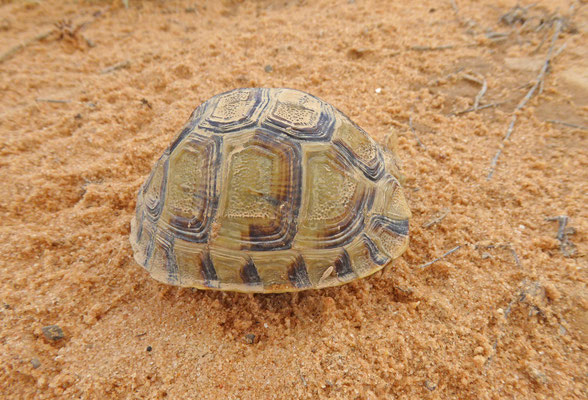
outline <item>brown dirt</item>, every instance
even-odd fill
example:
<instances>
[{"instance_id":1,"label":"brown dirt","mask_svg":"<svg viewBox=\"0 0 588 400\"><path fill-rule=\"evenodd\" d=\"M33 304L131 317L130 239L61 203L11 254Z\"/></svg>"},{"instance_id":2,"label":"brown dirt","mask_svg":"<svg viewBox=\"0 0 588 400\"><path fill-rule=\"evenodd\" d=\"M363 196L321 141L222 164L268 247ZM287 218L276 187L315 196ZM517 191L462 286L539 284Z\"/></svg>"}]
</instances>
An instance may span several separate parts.
<instances>
[{"instance_id":1,"label":"brown dirt","mask_svg":"<svg viewBox=\"0 0 588 400\"><path fill-rule=\"evenodd\" d=\"M541 0L525 11L509 12L516 0L456 0L457 14L450 1L325 0L321 1L131 1L127 11L120 1L3 1L0 7L0 300L0 398L239 398L422 399L588 398L588 293L587 289L588 93L588 11L585 1ZM155 161L198 103L220 92L243 86L290 87L308 91L337 106L381 142L397 146L407 177L407 193L413 213L410 250L394 265L367 279L333 289L281 295L248 295L179 289L158 283L133 262L128 236L137 191ZM546 74L542 91L519 112L512 136L506 141L491 180L486 179L493 156L500 147L515 107L529 90L546 57L559 16L564 23L553 49L566 45ZM486 79L488 90L480 103L505 102L497 107L455 116L450 113L470 108L481 86L466 75ZM560 215L570 216L563 251L556 237L558 223L545 218ZM43 326L61 326L64 337L56 342L46 338ZM426 268L418 267L459 245L460 249ZM422 227L446 207L450 212L439 223ZM559 120L585 127L571 127L546 121Z\"/></svg>"}]
</instances>

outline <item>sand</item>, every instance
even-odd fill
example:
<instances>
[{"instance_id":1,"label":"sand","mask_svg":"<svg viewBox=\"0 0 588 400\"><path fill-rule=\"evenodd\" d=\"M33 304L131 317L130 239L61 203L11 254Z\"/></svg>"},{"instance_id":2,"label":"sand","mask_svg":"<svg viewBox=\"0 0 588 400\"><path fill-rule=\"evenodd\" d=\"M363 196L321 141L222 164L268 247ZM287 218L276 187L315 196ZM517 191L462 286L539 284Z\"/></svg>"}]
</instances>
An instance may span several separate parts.
<instances>
[{"instance_id":1,"label":"sand","mask_svg":"<svg viewBox=\"0 0 588 400\"><path fill-rule=\"evenodd\" d=\"M588 188L588 8L585 1L525 1L515 10L516 0L338 1L131 1L127 10L120 1L2 1L0 13L0 397L20 399L82 398L305 399L510 399L549 398L584 399L588 396L587 192ZM128 236L137 191L154 163L197 105L218 92L247 86L288 87L309 91L341 109L382 144L396 148L404 166L406 192L413 214L410 249L391 266L369 278L340 287L296 294L250 295L182 289L158 283L134 262ZM535 84L547 57L553 57L528 101L521 103ZM559 221L546 219L565 215L569 219L557 238ZM503 141L514 115L516 120L509 138ZM425 265L458 246L456 250L430 265ZM483 109L460 113L475 106L475 98Z\"/></svg>"}]
</instances>

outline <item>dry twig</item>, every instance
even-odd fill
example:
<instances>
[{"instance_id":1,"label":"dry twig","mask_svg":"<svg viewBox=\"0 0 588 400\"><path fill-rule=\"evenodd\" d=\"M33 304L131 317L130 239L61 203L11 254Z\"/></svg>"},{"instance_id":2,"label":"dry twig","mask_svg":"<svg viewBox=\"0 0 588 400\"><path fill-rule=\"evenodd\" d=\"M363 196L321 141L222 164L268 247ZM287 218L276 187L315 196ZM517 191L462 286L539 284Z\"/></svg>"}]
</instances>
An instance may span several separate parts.
<instances>
[{"instance_id":1,"label":"dry twig","mask_svg":"<svg viewBox=\"0 0 588 400\"><path fill-rule=\"evenodd\" d=\"M556 237L560 243L560 249L565 257L570 257L576 253L576 246L569 240L568 235L575 234L575 229L571 227L567 229L567 225L569 221L569 217L565 215L554 217L545 218L548 221L558 221L558 231Z\"/></svg>"},{"instance_id":2,"label":"dry twig","mask_svg":"<svg viewBox=\"0 0 588 400\"><path fill-rule=\"evenodd\" d=\"M481 106L477 108L472 107L464 110L448 114L448 116L453 116L462 115L471 112L482 110L487 108L496 107L506 103L506 101L501 101L503 102L491 103Z\"/></svg>"},{"instance_id":3,"label":"dry twig","mask_svg":"<svg viewBox=\"0 0 588 400\"><path fill-rule=\"evenodd\" d=\"M100 70L100 74L105 74L121 69L126 68L130 66L130 62L129 60L125 60L125 61L120 62L104 69L101 72Z\"/></svg>"},{"instance_id":4,"label":"dry twig","mask_svg":"<svg viewBox=\"0 0 588 400\"><path fill-rule=\"evenodd\" d=\"M465 69L465 67L460 67L455 71L447 74L442 77L434 79L434 80L428 82L428 86L436 85L441 81L449 78L455 75L456 75Z\"/></svg>"},{"instance_id":5,"label":"dry twig","mask_svg":"<svg viewBox=\"0 0 588 400\"><path fill-rule=\"evenodd\" d=\"M588 131L588 126L583 126L566 122L565 121L555 120L547 120L547 122L554 124L562 125L565 126L581 130Z\"/></svg>"},{"instance_id":6,"label":"dry twig","mask_svg":"<svg viewBox=\"0 0 588 400\"><path fill-rule=\"evenodd\" d=\"M485 94L487 90L487 82L485 78L484 77L482 87L476 96L474 102L474 110L478 110L480 101Z\"/></svg>"},{"instance_id":7,"label":"dry twig","mask_svg":"<svg viewBox=\"0 0 588 400\"><path fill-rule=\"evenodd\" d=\"M64 104L71 103L71 100L52 99L38 98L36 98L35 101L38 102L56 103L60 104Z\"/></svg>"},{"instance_id":8,"label":"dry twig","mask_svg":"<svg viewBox=\"0 0 588 400\"><path fill-rule=\"evenodd\" d=\"M427 148L420 140L417 135L415 130L413 126L413 122L412 113L409 117L409 125L410 129L413 134L414 137L417 142L417 144L425 150L427 150Z\"/></svg>"},{"instance_id":9,"label":"dry twig","mask_svg":"<svg viewBox=\"0 0 588 400\"><path fill-rule=\"evenodd\" d=\"M544 63L533 85L514 110L512 118L505 135L499 148L491 161L490 170L485 180L490 180L495 170L496 165L506 141L508 141L514 129L515 124L517 120L517 112L522 110L538 89L541 93L542 89L543 81L553 58L559 54L563 49L565 45L558 50L554 54L553 50L562 28L562 24L560 20L556 20L554 32L548 52Z\"/></svg>"},{"instance_id":10,"label":"dry twig","mask_svg":"<svg viewBox=\"0 0 588 400\"><path fill-rule=\"evenodd\" d=\"M28 46L38 41L40 41L48 37L55 32L55 28L48 31L40 34L28 40L13 47L1 55L0 56L0 62L3 62L10 58L18 52Z\"/></svg>"},{"instance_id":11,"label":"dry twig","mask_svg":"<svg viewBox=\"0 0 588 400\"><path fill-rule=\"evenodd\" d=\"M475 248L477 249L481 248L488 249L506 249L510 251L511 255L512 255L516 265L520 268L522 267L520 260L516 251L512 245L513 244L507 243L505 244L498 244L480 245L476 245Z\"/></svg>"},{"instance_id":12,"label":"dry twig","mask_svg":"<svg viewBox=\"0 0 588 400\"><path fill-rule=\"evenodd\" d=\"M447 44L449 45L433 46L413 46L409 48L409 50L425 52L426 51L437 51L449 49L453 49L457 46L453 44Z\"/></svg>"},{"instance_id":13,"label":"dry twig","mask_svg":"<svg viewBox=\"0 0 588 400\"><path fill-rule=\"evenodd\" d=\"M439 212L437 214L434 218L427 222L422 225L422 227L426 229L442 221L450 212L450 208L446 207Z\"/></svg>"},{"instance_id":14,"label":"dry twig","mask_svg":"<svg viewBox=\"0 0 588 400\"><path fill-rule=\"evenodd\" d=\"M459 245L448 251L441 256L435 259L420 266L418 267L420 268L424 268L429 266L442 259L451 254L455 252L463 246Z\"/></svg>"}]
</instances>

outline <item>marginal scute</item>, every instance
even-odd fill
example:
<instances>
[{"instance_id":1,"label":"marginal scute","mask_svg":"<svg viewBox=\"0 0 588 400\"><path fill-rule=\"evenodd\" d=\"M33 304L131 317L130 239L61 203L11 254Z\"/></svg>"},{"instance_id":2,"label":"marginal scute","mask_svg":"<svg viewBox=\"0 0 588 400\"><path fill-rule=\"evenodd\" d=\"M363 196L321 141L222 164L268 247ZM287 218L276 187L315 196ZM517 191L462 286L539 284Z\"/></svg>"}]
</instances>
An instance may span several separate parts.
<instances>
[{"instance_id":1,"label":"marginal scute","mask_svg":"<svg viewBox=\"0 0 588 400\"><path fill-rule=\"evenodd\" d=\"M154 226L147 221L146 222L143 216L143 210L140 218L137 217L132 219L131 224L131 239L133 243L134 254L134 258L137 263L144 266L147 265L151 252L154 232L151 228Z\"/></svg>"},{"instance_id":2,"label":"marginal scute","mask_svg":"<svg viewBox=\"0 0 588 400\"><path fill-rule=\"evenodd\" d=\"M297 139L316 141L328 141L331 137L335 119L333 114L332 107L311 95L300 91L283 89L275 91L272 97L272 102L269 106L265 121L263 121L262 126L267 128L290 136Z\"/></svg>"},{"instance_id":3,"label":"marginal scute","mask_svg":"<svg viewBox=\"0 0 588 400\"><path fill-rule=\"evenodd\" d=\"M217 247L210 247L209 253L210 255L210 260L215 269L219 284L220 289L231 290L244 291L243 288L246 287L241 274L243 269L252 259L242 251L235 251Z\"/></svg>"},{"instance_id":4,"label":"marginal scute","mask_svg":"<svg viewBox=\"0 0 588 400\"><path fill-rule=\"evenodd\" d=\"M299 255L289 266L287 270L288 272L288 278L294 287L301 289L302 288L307 288L311 286L311 283L308 274L307 267L303 256Z\"/></svg>"},{"instance_id":5,"label":"marginal scute","mask_svg":"<svg viewBox=\"0 0 588 400\"><path fill-rule=\"evenodd\" d=\"M261 285L262 281L259 275L257 268L255 264L251 258L249 258L246 263L241 269L240 274L242 282L248 285Z\"/></svg>"},{"instance_id":6,"label":"marginal scute","mask_svg":"<svg viewBox=\"0 0 588 400\"><path fill-rule=\"evenodd\" d=\"M381 269L390 259L384 254L379 251L372 239L371 239L365 234L361 234L350 244L344 248L349 255L349 257L352 261L353 268L356 274L360 277L364 277L373 273Z\"/></svg>"},{"instance_id":7,"label":"marginal scute","mask_svg":"<svg viewBox=\"0 0 588 400\"><path fill-rule=\"evenodd\" d=\"M372 215L367 230L367 234L371 239L381 253L385 254L387 258L393 259L398 257L405 251L408 245L409 220L394 220L381 215Z\"/></svg>"},{"instance_id":8,"label":"marginal scute","mask_svg":"<svg viewBox=\"0 0 588 400\"><path fill-rule=\"evenodd\" d=\"M179 284L179 274L178 267L173 254L173 244L174 238L167 234L159 230L152 240L152 246L151 255L148 261L148 269L152 276L158 281L175 285Z\"/></svg>"},{"instance_id":9,"label":"marginal scute","mask_svg":"<svg viewBox=\"0 0 588 400\"><path fill-rule=\"evenodd\" d=\"M180 274L179 278L181 286L203 286L211 288L218 288L219 284L217 275L213 265L206 245L187 241L180 239L175 239L174 246L175 261L178 266Z\"/></svg>"}]
</instances>

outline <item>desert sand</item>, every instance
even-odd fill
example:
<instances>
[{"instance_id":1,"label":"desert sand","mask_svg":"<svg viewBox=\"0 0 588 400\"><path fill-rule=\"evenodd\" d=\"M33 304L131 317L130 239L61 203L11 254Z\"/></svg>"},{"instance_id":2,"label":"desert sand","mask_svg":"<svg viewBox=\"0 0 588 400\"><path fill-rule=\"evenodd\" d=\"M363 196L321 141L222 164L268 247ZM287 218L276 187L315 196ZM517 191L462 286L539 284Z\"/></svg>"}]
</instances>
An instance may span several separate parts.
<instances>
[{"instance_id":1,"label":"desert sand","mask_svg":"<svg viewBox=\"0 0 588 400\"><path fill-rule=\"evenodd\" d=\"M0 397L8 399L512 399L584 399L588 397L587 195L588 191L588 9L585 1L557 0L490 0L152 1L130 0L128 9L118 0L3 0L0 11ZM339 287L291 294L253 295L185 289L158 283L134 262L128 238L136 194L153 165L197 105L213 95L235 87L291 87L309 92L340 108L383 145L397 149L406 178L405 189L412 212L410 249L399 259L371 277Z\"/></svg>"}]
</instances>

